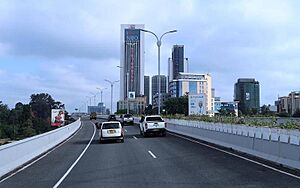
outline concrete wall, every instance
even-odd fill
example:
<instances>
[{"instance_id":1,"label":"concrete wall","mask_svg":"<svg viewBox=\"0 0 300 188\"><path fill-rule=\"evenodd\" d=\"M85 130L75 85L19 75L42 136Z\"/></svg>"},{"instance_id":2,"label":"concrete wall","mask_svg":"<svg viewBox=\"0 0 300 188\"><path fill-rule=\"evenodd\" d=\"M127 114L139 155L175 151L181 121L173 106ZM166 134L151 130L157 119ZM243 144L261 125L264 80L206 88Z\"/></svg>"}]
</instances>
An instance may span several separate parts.
<instances>
[{"instance_id":1,"label":"concrete wall","mask_svg":"<svg viewBox=\"0 0 300 188\"><path fill-rule=\"evenodd\" d=\"M288 130L263 127L253 127L242 125L236 125L216 123L170 119L165 119L168 125L167 129L170 131L195 138L236 150L242 152L248 153L249 154L293 168L300 169L300 132L297 130Z\"/></svg>"},{"instance_id":2,"label":"concrete wall","mask_svg":"<svg viewBox=\"0 0 300 188\"><path fill-rule=\"evenodd\" d=\"M19 167L27 162L44 153L65 140L73 134L78 130L81 124L80 119L75 122L66 126L62 127L46 133L38 135L18 141L8 144L0 146L0 177Z\"/></svg>"}]
</instances>

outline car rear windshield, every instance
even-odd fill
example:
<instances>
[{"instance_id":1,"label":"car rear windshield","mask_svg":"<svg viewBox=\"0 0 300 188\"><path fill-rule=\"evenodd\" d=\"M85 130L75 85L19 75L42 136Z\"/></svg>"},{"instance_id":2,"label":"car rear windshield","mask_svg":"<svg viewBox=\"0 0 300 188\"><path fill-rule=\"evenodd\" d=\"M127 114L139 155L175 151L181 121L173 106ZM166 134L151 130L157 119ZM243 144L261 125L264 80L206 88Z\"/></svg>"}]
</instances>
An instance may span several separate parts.
<instances>
[{"instance_id":1,"label":"car rear windshield","mask_svg":"<svg viewBox=\"0 0 300 188\"><path fill-rule=\"evenodd\" d=\"M108 124L103 124L102 129L116 129L120 128L120 127L119 123L106 123Z\"/></svg>"},{"instance_id":2,"label":"car rear windshield","mask_svg":"<svg viewBox=\"0 0 300 188\"><path fill-rule=\"evenodd\" d=\"M124 115L124 117L129 118L133 116L129 114L125 114L127 115Z\"/></svg>"},{"instance_id":3,"label":"car rear windshield","mask_svg":"<svg viewBox=\"0 0 300 188\"><path fill-rule=\"evenodd\" d=\"M148 117L147 116L146 121L156 121L163 122L162 118L160 117Z\"/></svg>"}]
</instances>

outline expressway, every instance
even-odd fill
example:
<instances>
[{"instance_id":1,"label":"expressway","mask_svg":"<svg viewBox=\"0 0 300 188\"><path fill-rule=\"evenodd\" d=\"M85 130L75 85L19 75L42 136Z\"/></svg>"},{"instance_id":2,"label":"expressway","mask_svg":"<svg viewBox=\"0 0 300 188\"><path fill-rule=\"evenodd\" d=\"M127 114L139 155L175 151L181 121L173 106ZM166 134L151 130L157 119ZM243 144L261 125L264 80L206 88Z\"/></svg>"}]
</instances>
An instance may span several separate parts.
<instances>
[{"instance_id":1,"label":"expressway","mask_svg":"<svg viewBox=\"0 0 300 188\"><path fill-rule=\"evenodd\" d=\"M237 157L185 139L170 133L165 137L150 137L144 138L139 135L139 130L137 126L125 126L126 131L125 143L120 143L110 142L99 145L98 134L93 123L88 120L84 120L80 129L72 138L39 160L34 161L32 165L4 180L0 180L0 187L6 188L29 187L120 187L221 187L300 187L300 179L279 172Z\"/></svg>"}]
</instances>

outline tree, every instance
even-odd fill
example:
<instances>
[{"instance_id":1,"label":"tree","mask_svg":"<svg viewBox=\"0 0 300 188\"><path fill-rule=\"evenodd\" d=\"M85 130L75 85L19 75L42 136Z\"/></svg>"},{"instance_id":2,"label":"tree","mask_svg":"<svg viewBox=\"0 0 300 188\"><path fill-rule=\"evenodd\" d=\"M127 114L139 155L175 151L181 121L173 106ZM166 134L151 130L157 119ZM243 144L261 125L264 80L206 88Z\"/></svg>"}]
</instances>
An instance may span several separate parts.
<instances>
[{"instance_id":1,"label":"tree","mask_svg":"<svg viewBox=\"0 0 300 188\"><path fill-rule=\"evenodd\" d=\"M188 96L182 96L184 97L170 98L165 101L165 105L166 113L169 114L183 114L188 115Z\"/></svg>"}]
</instances>

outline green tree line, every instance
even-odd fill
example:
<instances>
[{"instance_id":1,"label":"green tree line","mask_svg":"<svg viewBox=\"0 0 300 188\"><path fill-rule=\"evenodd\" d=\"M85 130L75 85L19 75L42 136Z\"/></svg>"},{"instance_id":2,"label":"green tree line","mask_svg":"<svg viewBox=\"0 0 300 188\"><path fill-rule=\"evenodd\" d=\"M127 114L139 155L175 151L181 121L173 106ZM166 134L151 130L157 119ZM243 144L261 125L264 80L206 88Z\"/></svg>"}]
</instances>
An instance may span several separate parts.
<instances>
[{"instance_id":1,"label":"green tree line","mask_svg":"<svg viewBox=\"0 0 300 188\"><path fill-rule=\"evenodd\" d=\"M51 109L57 109L65 107L61 102L55 101L49 94L45 93L38 94L33 94L31 95L29 104L25 104L18 102L13 109L9 109L9 107L5 104L0 101L0 139L5 139L7 138L13 140L18 140L46 132L53 129L52 128L50 123L51 119Z\"/></svg>"}]
</instances>

